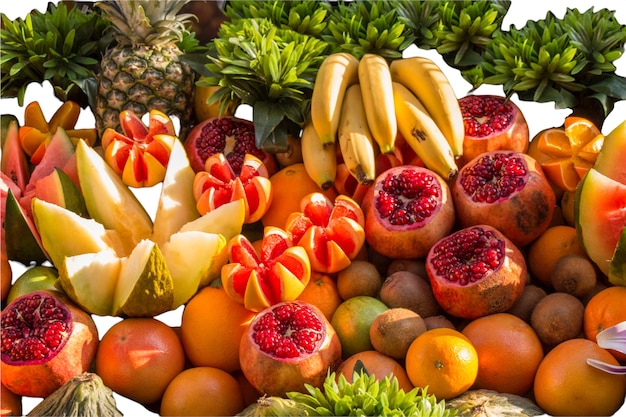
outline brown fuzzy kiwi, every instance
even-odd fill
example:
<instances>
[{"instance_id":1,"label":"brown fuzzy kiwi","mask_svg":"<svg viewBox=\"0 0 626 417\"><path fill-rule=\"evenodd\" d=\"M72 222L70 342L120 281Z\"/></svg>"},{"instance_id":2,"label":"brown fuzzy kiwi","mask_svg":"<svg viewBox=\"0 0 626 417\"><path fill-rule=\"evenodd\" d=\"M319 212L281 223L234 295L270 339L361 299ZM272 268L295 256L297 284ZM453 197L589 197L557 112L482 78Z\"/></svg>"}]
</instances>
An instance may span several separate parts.
<instances>
[{"instance_id":1,"label":"brown fuzzy kiwi","mask_svg":"<svg viewBox=\"0 0 626 417\"><path fill-rule=\"evenodd\" d=\"M357 296L366 296L377 297L383 282L382 278L375 265L367 261L359 260L353 260L350 265L337 273L336 281L338 293L343 300Z\"/></svg>"},{"instance_id":2,"label":"brown fuzzy kiwi","mask_svg":"<svg viewBox=\"0 0 626 417\"><path fill-rule=\"evenodd\" d=\"M531 317L531 325L544 345L552 347L564 341L578 337L582 331L584 312L584 307L581 301L573 295L561 292L555 292L547 295L538 302L533 311Z\"/></svg>"},{"instance_id":3,"label":"brown fuzzy kiwi","mask_svg":"<svg viewBox=\"0 0 626 417\"><path fill-rule=\"evenodd\" d=\"M386 276L389 276L396 272L401 271L407 271L426 278L426 269L424 260L420 259L395 259L391 261L388 267Z\"/></svg>"},{"instance_id":4,"label":"brown fuzzy kiwi","mask_svg":"<svg viewBox=\"0 0 626 417\"><path fill-rule=\"evenodd\" d=\"M428 330L423 320L418 314L411 310L403 308L392 308L383 312L376 317L371 324L370 329L370 339L373 347L379 352L396 359L404 359L411 343L421 334Z\"/></svg>"},{"instance_id":5,"label":"brown fuzzy kiwi","mask_svg":"<svg viewBox=\"0 0 626 417\"><path fill-rule=\"evenodd\" d=\"M546 291L542 288L532 284L525 286L521 295L511 308L507 312L516 316L528 323L530 323L532 311L540 300L547 295Z\"/></svg>"},{"instance_id":6,"label":"brown fuzzy kiwi","mask_svg":"<svg viewBox=\"0 0 626 417\"><path fill-rule=\"evenodd\" d=\"M436 315L424 318L424 319L428 331L435 328L445 328L456 329L454 324L448 318L443 315Z\"/></svg>"},{"instance_id":7,"label":"brown fuzzy kiwi","mask_svg":"<svg viewBox=\"0 0 626 417\"><path fill-rule=\"evenodd\" d=\"M553 266L551 274L551 280L555 291L568 293L580 299L585 298L597 283L597 277L594 265L588 257L575 254L570 254L564 256L557 260Z\"/></svg>"},{"instance_id":8,"label":"brown fuzzy kiwi","mask_svg":"<svg viewBox=\"0 0 626 417\"><path fill-rule=\"evenodd\" d=\"M424 318L439 314L441 310L433 295L432 289L428 281L420 276L408 271L398 271L387 277L383 282L380 292L379 297L385 304L391 308L401 307L409 309L415 312Z\"/></svg>"}]
</instances>

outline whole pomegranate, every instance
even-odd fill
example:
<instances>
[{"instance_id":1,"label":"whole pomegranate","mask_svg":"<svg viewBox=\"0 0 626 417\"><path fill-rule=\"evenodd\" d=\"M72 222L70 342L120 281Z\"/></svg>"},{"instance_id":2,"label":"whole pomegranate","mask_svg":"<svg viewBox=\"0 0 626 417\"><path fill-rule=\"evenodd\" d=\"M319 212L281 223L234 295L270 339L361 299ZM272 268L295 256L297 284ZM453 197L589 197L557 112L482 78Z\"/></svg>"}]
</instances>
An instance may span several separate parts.
<instances>
[{"instance_id":1,"label":"whole pomegranate","mask_svg":"<svg viewBox=\"0 0 626 417\"><path fill-rule=\"evenodd\" d=\"M306 392L304 383L321 388L329 370L334 372L341 359L341 344L334 330L321 311L312 305L301 301L288 301L272 305L259 313L251 323L241 341L240 348L240 358L241 370L252 385L260 392L272 396L284 396L286 392L295 391Z\"/></svg>"},{"instance_id":2,"label":"whole pomegranate","mask_svg":"<svg viewBox=\"0 0 626 417\"><path fill-rule=\"evenodd\" d=\"M482 154L470 161L461 169L452 186L452 193L459 226L464 227L482 224L487 224L498 229L515 244L521 247L528 244L544 232L550 224L556 203L556 197L538 162L526 154L512 151L494 151Z\"/></svg>"},{"instance_id":3,"label":"whole pomegranate","mask_svg":"<svg viewBox=\"0 0 626 417\"><path fill-rule=\"evenodd\" d=\"M523 114L517 105L506 97L491 95L468 95L458 100L464 120L465 132L463 147L463 160L468 161L485 152L497 150L511 150L525 153L529 145L529 130L527 122Z\"/></svg>"},{"instance_id":4,"label":"whole pomegranate","mask_svg":"<svg viewBox=\"0 0 626 417\"><path fill-rule=\"evenodd\" d=\"M205 169L205 161L211 156L218 153L223 153L233 168L236 174L239 175L246 152L252 154L263 161L270 174L276 172L278 166L274 155L258 148L255 143L255 131L254 124L250 121L232 116L223 116L210 118L197 124L189 133L185 140L185 147L191 166L196 173Z\"/></svg>"},{"instance_id":5,"label":"whole pomegranate","mask_svg":"<svg viewBox=\"0 0 626 417\"><path fill-rule=\"evenodd\" d=\"M42 290L23 295L9 304L1 313L2 332L1 337L1 373L2 384L16 394L32 397L45 397L59 388L73 377L89 370L95 355L99 341L97 328L91 316L73 304L61 293L54 291Z\"/></svg>"},{"instance_id":6,"label":"whole pomegranate","mask_svg":"<svg viewBox=\"0 0 626 417\"><path fill-rule=\"evenodd\" d=\"M365 234L367 243L377 252L392 259L424 258L432 245L452 230L455 219L455 212L450 190L446 182L438 175L427 168L410 165L389 168L378 176L363 198L362 207L365 217Z\"/></svg>"},{"instance_id":7,"label":"whole pomegranate","mask_svg":"<svg viewBox=\"0 0 626 417\"><path fill-rule=\"evenodd\" d=\"M426 258L426 268L434 296L438 303L447 313L457 317L472 319L508 310L522 294L526 281L527 269L523 254L514 244L495 228L485 225L479 225L460 230L443 238L432 247Z\"/></svg>"}]
</instances>

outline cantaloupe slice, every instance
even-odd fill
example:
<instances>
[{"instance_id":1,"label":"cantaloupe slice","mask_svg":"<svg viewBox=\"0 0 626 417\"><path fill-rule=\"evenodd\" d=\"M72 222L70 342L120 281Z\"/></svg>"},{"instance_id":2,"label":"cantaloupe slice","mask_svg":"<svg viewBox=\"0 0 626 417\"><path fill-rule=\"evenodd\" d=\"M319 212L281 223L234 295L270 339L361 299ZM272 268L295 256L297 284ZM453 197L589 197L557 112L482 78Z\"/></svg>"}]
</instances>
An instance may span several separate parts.
<instances>
[{"instance_id":1,"label":"cantaloupe slice","mask_svg":"<svg viewBox=\"0 0 626 417\"><path fill-rule=\"evenodd\" d=\"M608 177L595 169L590 169L579 185L576 195L575 211L576 227L579 238L589 256L598 266L603 273L608 276L611 262L615 252L616 247L626 225L626 185Z\"/></svg>"}]
</instances>

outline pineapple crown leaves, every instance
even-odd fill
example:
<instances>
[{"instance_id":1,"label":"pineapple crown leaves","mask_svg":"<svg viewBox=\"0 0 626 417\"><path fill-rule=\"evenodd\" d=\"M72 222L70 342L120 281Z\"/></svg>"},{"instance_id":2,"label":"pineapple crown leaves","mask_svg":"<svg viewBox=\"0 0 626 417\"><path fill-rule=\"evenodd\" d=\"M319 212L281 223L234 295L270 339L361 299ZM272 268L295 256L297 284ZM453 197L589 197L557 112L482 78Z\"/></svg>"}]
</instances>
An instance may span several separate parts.
<instances>
[{"instance_id":1,"label":"pineapple crown leaves","mask_svg":"<svg viewBox=\"0 0 626 417\"><path fill-rule=\"evenodd\" d=\"M155 47L160 47L182 41L184 32L187 31L187 24L197 17L191 13L181 14L180 11L189 0L112 0L96 2L96 6L100 8L106 17L112 24L111 28L115 31L117 42L123 46L149 45Z\"/></svg>"},{"instance_id":2,"label":"pineapple crown leaves","mask_svg":"<svg viewBox=\"0 0 626 417\"><path fill-rule=\"evenodd\" d=\"M613 62L622 55L626 38L626 27L616 22L612 13L605 9L595 13L590 9L582 14L577 10L568 9L563 19L559 19L549 12L543 20L528 22L523 28L499 33L487 47L481 67L482 74L473 73L477 77L472 82L490 84L501 84L507 96L517 92L520 99L541 102L554 101L557 108L574 108L587 99L599 101L605 117L613 108L615 102L626 99L626 79L615 74Z\"/></svg>"},{"instance_id":3,"label":"pineapple crown leaves","mask_svg":"<svg viewBox=\"0 0 626 417\"><path fill-rule=\"evenodd\" d=\"M456 67L472 67L478 65L482 60L481 56L490 40L499 32L504 17L508 11L511 2L506 0L489 1L485 0L479 1L463 0L461 1L447 1L439 2L438 14L439 20L435 33L438 52L443 56L446 61Z\"/></svg>"},{"instance_id":4,"label":"pineapple crown leaves","mask_svg":"<svg viewBox=\"0 0 626 417\"><path fill-rule=\"evenodd\" d=\"M324 1L312 0L295 0L291 1L277 0L260 2L257 0L245 0L243 1L232 1L228 2L224 9L224 14L232 20L252 18L253 19L268 19L279 28L290 29L298 33L305 34L318 38L327 25L330 9L330 4Z\"/></svg>"},{"instance_id":5,"label":"pineapple crown leaves","mask_svg":"<svg viewBox=\"0 0 626 417\"><path fill-rule=\"evenodd\" d=\"M73 100L85 108L88 104L88 98L83 90L86 84L95 77L101 55L112 42L113 37L107 34L108 22L93 10L75 7L69 8L63 3L56 5L49 3L45 13L34 10L25 17L12 21L2 13L2 27L0 34L1 97L17 97L20 106L24 104L24 96L28 85L32 82L42 83L47 80L52 85L56 96L62 101Z\"/></svg>"},{"instance_id":6,"label":"pineapple crown leaves","mask_svg":"<svg viewBox=\"0 0 626 417\"><path fill-rule=\"evenodd\" d=\"M391 0L398 12L398 19L413 31L414 39L413 43L419 48L424 50L435 49L437 45L437 40L435 34L437 30L439 22L438 2L430 0Z\"/></svg>"},{"instance_id":7,"label":"pineapple crown leaves","mask_svg":"<svg viewBox=\"0 0 626 417\"><path fill-rule=\"evenodd\" d=\"M332 9L327 28L322 32L321 37L330 44L333 52L347 51L360 59L365 53L372 53L380 55L388 59L396 59L402 57L402 51L412 45L415 38L413 30L402 21L392 1L362 1L340 2Z\"/></svg>"},{"instance_id":8,"label":"pineapple crown leaves","mask_svg":"<svg viewBox=\"0 0 626 417\"><path fill-rule=\"evenodd\" d=\"M433 395L429 395L426 389L422 390L415 388L406 393L400 388L396 377L390 376L380 379L368 374L365 368L357 360L351 384L342 373L338 378L334 372L327 375L322 388L314 387L305 383L307 393L293 392L288 392L286 397L297 402L304 412L311 416L345 416L349 415L364 416L406 416L425 417L452 416L456 414L454 410L446 409L444 400L438 402Z\"/></svg>"},{"instance_id":9,"label":"pineapple crown leaves","mask_svg":"<svg viewBox=\"0 0 626 417\"><path fill-rule=\"evenodd\" d=\"M218 85L222 87L215 96L221 100L222 105L228 105L228 100L236 97L241 103L252 106L257 146L269 150L286 149L286 135L303 125L310 106L310 100L315 79L319 66L328 52L328 45L322 40L284 28L279 28L266 18L260 19L245 18L230 22L224 22L220 28L218 35L211 43L212 51L208 56L210 62L205 66L210 74L205 79L198 81L198 85Z\"/></svg>"}]
</instances>

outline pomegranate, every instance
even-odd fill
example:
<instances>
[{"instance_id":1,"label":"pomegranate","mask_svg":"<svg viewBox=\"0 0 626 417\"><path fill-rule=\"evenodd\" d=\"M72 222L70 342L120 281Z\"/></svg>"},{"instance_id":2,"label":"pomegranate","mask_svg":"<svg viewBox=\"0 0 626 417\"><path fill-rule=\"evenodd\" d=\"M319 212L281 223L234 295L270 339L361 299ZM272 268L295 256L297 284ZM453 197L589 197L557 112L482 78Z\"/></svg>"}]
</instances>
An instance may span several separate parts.
<instances>
[{"instance_id":1,"label":"pomegranate","mask_svg":"<svg viewBox=\"0 0 626 417\"><path fill-rule=\"evenodd\" d=\"M1 359L2 383L15 394L33 397L45 397L59 388L73 377L89 370L94 359L98 344L98 333L97 328L91 316L73 304L61 293L54 291L42 290L23 295L9 304L1 313L2 332L1 337Z\"/></svg>"},{"instance_id":2,"label":"pomegranate","mask_svg":"<svg viewBox=\"0 0 626 417\"><path fill-rule=\"evenodd\" d=\"M463 146L463 160L468 161L485 152L496 150L511 150L525 153L529 145L529 129L523 113L515 103L505 97L490 95L469 95L459 99L459 103L463 117L465 129L465 134Z\"/></svg>"},{"instance_id":3,"label":"pomegranate","mask_svg":"<svg viewBox=\"0 0 626 417\"><path fill-rule=\"evenodd\" d=\"M508 310L522 294L526 281L527 269L523 254L514 244L495 228L485 225L480 225L462 229L443 238L432 247L426 258L426 268L434 296L438 303L448 314L458 317L472 319Z\"/></svg>"},{"instance_id":4,"label":"pomegranate","mask_svg":"<svg viewBox=\"0 0 626 417\"><path fill-rule=\"evenodd\" d=\"M363 198L362 206L365 217L365 236L368 243L376 252L393 259L424 258L435 242L450 232L454 226L455 212L450 190L446 182L438 175L427 168L410 165L389 168L378 176Z\"/></svg>"},{"instance_id":5,"label":"pomegranate","mask_svg":"<svg viewBox=\"0 0 626 417\"><path fill-rule=\"evenodd\" d=\"M290 391L306 392L304 383L321 388L328 373L335 371L341 359L341 345L337 335L327 319L317 307L302 301L295 300L276 304L260 312L251 323L242 339L240 346L240 357L241 369L248 380L259 392L272 396L283 396Z\"/></svg>"},{"instance_id":6,"label":"pomegranate","mask_svg":"<svg viewBox=\"0 0 626 417\"><path fill-rule=\"evenodd\" d=\"M262 160L271 175L277 171L278 165L275 156L257 147L255 143L255 131L254 124L250 121L232 116L222 116L208 119L196 125L188 134L185 141L185 147L191 166L195 172L204 171L206 159L217 153L223 153L237 175L239 175L242 167L245 154L250 153Z\"/></svg>"},{"instance_id":7,"label":"pomegranate","mask_svg":"<svg viewBox=\"0 0 626 417\"><path fill-rule=\"evenodd\" d=\"M459 226L466 227L473 225L486 224L498 229L517 246L525 246L542 234L550 224L556 203L556 197L538 162L526 154L512 151L493 151L481 155L468 162L460 171L451 188Z\"/></svg>"}]
</instances>

